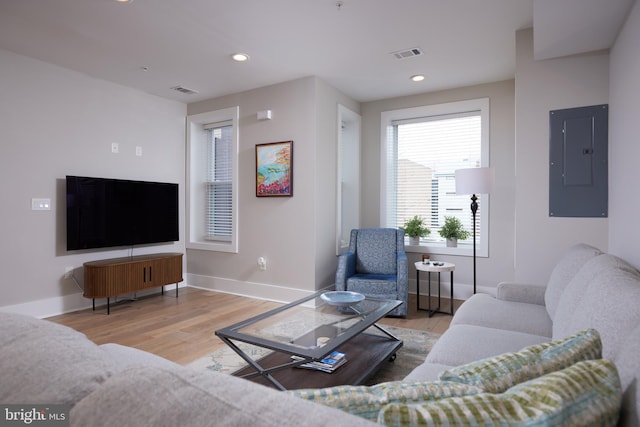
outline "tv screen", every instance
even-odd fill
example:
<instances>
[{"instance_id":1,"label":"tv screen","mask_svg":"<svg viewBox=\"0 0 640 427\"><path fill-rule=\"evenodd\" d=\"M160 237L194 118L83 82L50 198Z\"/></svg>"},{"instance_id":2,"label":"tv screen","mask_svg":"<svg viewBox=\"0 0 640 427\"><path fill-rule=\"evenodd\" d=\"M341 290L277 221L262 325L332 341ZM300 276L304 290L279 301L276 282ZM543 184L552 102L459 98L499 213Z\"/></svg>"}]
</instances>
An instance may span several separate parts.
<instances>
[{"instance_id":1,"label":"tv screen","mask_svg":"<svg viewBox=\"0 0 640 427\"><path fill-rule=\"evenodd\" d=\"M178 184L73 176L66 176L67 236L67 250L73 250L149 244L175 241L179 241L178 200Z\"/></svg>"}]
</instances>

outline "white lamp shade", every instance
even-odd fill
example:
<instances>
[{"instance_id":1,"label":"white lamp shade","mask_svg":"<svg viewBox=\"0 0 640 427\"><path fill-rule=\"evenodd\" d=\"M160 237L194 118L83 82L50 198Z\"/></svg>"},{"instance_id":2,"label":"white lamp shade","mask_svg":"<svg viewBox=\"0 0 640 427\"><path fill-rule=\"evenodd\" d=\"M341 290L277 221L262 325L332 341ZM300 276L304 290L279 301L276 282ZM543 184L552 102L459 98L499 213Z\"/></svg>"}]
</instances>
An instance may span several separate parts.
<instances>
[{"instance_id":1,"label":"white lamp shade","mask_svg":"<svg viewBox=\"0 0 640 427\"><path fill-rule=\"evenodd\" d=\"M483 167L481 168L475 168L459 169L455 171L456 194L488 194L492 191L494 182L494 168Z\"/></svg>"}]
</instances>

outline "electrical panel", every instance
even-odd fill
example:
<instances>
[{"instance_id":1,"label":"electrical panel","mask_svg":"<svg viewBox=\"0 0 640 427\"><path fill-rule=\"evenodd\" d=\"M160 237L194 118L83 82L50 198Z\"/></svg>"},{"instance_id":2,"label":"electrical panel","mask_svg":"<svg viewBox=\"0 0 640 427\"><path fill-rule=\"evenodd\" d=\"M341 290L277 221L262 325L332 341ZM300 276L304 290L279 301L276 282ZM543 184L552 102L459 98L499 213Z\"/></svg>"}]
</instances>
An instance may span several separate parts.
<instances>
[{"instance_id":1,"label":"electrical panel","mask_svg":"<svg viewBox=\"0 0 640 427\"><path fill-rule=\"evenodd\" d=\"M550 130L549 203L549 216L556 217L608 217L608 105L591 106L550 111L549 116Z\"/></svg>"}]
</instances>

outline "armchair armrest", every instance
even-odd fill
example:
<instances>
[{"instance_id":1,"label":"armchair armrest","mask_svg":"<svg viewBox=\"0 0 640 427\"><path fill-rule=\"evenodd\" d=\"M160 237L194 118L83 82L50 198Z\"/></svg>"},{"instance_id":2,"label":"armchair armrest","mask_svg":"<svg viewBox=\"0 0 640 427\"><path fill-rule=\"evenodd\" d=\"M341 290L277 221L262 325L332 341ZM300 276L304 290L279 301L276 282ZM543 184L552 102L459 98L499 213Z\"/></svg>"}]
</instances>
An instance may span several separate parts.
<instances>
[{"instance_id":1,"label":"armchair armrest","mask_svg":"<svg viewBox=\"0 0 640 427\"><path fill-rule=\"evenodd\" d=\"M397 277L398 295L408 295L408 259L405 252L398 252L396 257L397 261L396 268L397 266Z\"/></svg>"},{"instance_id":2,"label":"armchair armrest","mask_svg":"<svg viewBox=\"0 0 640 427\"><path fill-rule=\"evenodd\" d=\"M340 291L345 291L347 279L355 274L356 257L354 252L347 252L338 256L338 266L336 271L335 282L335 290Z\"/></svg>"},{"instance_id":3,"label":"armchair armrest","mask_svg":"<svg viewBox=\"0 0 640 427\"><path fill-rule=\"evenodd\" d=\"M496 298L500 300L533 304L545 306L544 298L546 287L543 285L527 284L511 282L500 282L497 287L497 293Z\"/></svg>"}]
</instances>

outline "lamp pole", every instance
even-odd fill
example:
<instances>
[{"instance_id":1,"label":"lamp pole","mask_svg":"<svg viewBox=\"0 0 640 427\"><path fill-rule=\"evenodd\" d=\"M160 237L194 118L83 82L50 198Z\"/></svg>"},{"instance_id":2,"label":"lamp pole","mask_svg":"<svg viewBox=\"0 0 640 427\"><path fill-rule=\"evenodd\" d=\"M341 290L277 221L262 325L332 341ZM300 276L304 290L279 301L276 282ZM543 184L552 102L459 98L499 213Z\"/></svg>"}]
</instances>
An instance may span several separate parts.
<instances>
[{"instance_id":1,"label":"lamp pole","mask_svg":"<svg viewBox=\"0 0 640 427\"><path fill-rule=\"evenodd\" d=\"M478 207L477 201L477 197L474 193L471 198L472 201L471 206L472 216L473 242L473 293L476 294L476 214Z\"/></svg>"},{"instance_id":2,"label":"lamp pole","mask_svg":"<svg viewBox=\"0 0 640 427\"><path fill-rule=\"evenodd\" d=\"M476 233L476 221L478 206L477 200L478 200L477 194L489 194L492 190L494 179L494 172L492 168L486 167L459 169L455 171L456 187L456 194L472 194L471 199L471 206L473 226L473 294L477 292L477 283L476 279L477 275L476 269L477 255L476 242L477 238ZM483 220L488 218L487 204L483 209ZM483 234L483 242L486 242L488 237Z\"/></svg>"}]
</instances>

